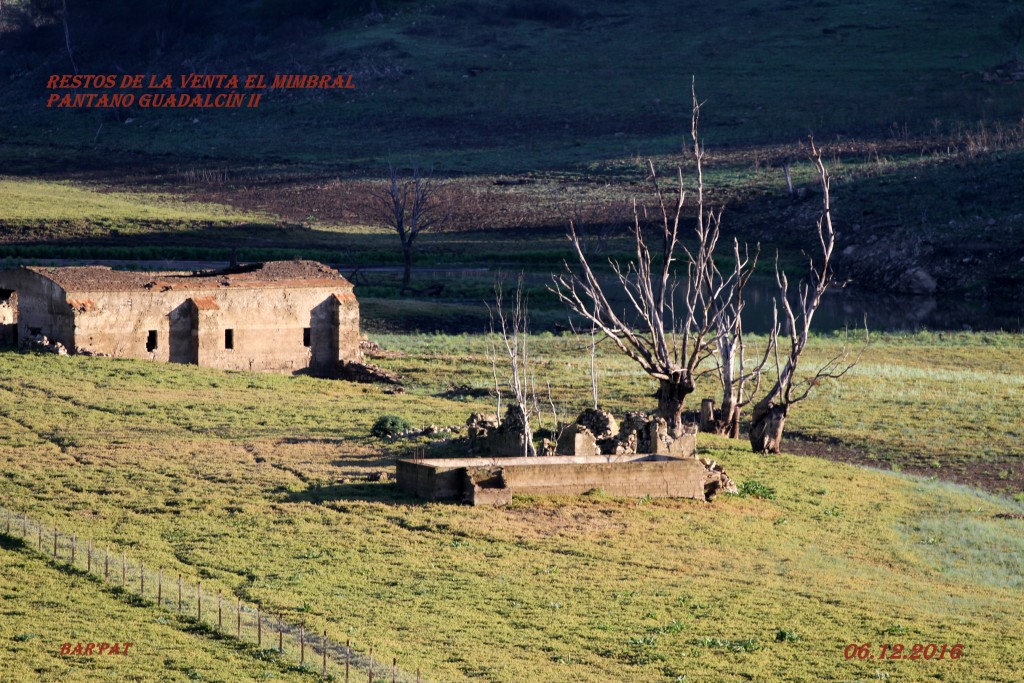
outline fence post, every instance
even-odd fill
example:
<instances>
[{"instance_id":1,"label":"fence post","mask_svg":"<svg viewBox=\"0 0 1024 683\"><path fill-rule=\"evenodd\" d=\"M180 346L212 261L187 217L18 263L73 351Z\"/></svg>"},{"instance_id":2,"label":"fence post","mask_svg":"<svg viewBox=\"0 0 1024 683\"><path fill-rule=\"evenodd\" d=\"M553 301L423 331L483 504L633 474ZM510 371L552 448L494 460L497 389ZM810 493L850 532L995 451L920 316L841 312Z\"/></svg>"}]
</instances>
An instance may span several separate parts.
<instances>
[{"instance_id":1,"label":"fence post","mask_svg":"<svg viewBox=\"0 0 1024 683\"><path fill-rule=\"evenodd\" d=\"M10 509L8 509L7 512L7 518L6 531L7 535L10 535L11 527L11 517L12 513Z\"/></svg>"},{"instance_id":2,"label":"fence post","mask_svg":"<svg viewBox=\"0 0 1024 683\"><path fill-rule=\"evenodd\" d=\"M262 627L261 608L257 605L257 643L258 647L261 647L262 641Z\"/></svg>"},{"instance_id":3,"label":"fence post","mask_svg":"<svg viewBox=\"0 0 1024 683\"><path fill-rule=\"evenodd\" d=\"M421 680L421 671L419 667L417 667L417 683L422 683Z\"/></svg>"},{"instance_id":4,"label":"fence post","mask_svg":"<svg viewBox=\"0 0 1024 683\"><path fill-rule=\"evenodd\" d=\"M241 639L241 605L240 598L236 598L236 614L237 618L236 631L236 638Z\"/></svg>"},{"instance_id":5,"label":"fence post","mask_svg":"<svg viewBox=\"0 0 1024 683\"><path fill-rule=\"evenodd\" d=\"M283 653L283 617L281 612L279 612L278 617L279 644L279 653Z\"/></svg>"},{"instance_id":6,"label":"fence post","mask_svg":"<svg viewBox=\"0 0 1024 683\"><path fill-rule=\"evenodd\" d=\"M87 573L91 573L92 556L93 548L93 541L90 536L89 540L87 552Z\"/></svg>"},{"instance_id":7,"label":"fence post","mask_svg":"<svg viewBox=\"0 0 1024 683\"><path fill-rule=\"evenodd\" d=\"M106 582L109 578L109 545L105 545L104 564L104 581Z\"/></svg>"},{"instance_id":8,"label":"fence post","mask_svg":"<svg viewBox=\"0 0 1024 683\"><path fill-rule=\"evenodd\" d=\"M72 535L71 561L72 569L75 565L77 542L77 536L75 532Z\"/></svg>"},{"instance_id":9,"label":"fence post","mask_svg":"<svg viewBox=\"0 0 1024 683\"><path fill-rule=\"evenodd\" d=\"M351 654L350 639L347 639L345 649L345 683L349 683L350 665Z\"/></svg>"},{"instance_id":10,"label":"fence post","mask_svg":"<svg viewBox=\"0 0 1024 683\"><path fill-rule=\"evenodd\" d=\"M27 540L27 513L23 513L23 533L22 535L23 539Z\"/></svg>"},{"instance_id":11,"label":"fence post","mask_svg":"<svg viewBox=\"0 0 1024 683\"><path fill-rule=\"evenodd\" d=\"M125 553L126 552L122 551L122 589L125 590L126 588L126 558Z\"/></svg>"},{"instance_id":12,"label":"fence post","mask_svg":"<svg viewBox=\"0 0 1024 683\"><path fill-rule=\"evenodd\" d=\"M326 678L327 670L327 654L328 646L327 633L325 630L323 634L322 651L322 676Z\"/></svg>"},{"instance_id":13,"label":"fence post","mask_svg":"<svg viewBox=\"0 0 1024 683\"><path fill-rule=\"evenodd\" d=\"M217 598L218 622L218 632L223 633L222 620L222 610L221 591L218 589Z\"/></svg>"},{"instance_id":14,"label":"fence post","mask_svg":"<svg viewBox=\"0 0 1024 683\"><path fill-rule=\"evenodd\" d=\"M57 557L58 529L58 528L55 524L54 528L53 543L53 558L56 559Z\"/></svg>"},{"instance_id":15,"label":"fence post","mask_svg":"<svg viewBox=\"0 0 1024 683\"><path fill-rule=\"evenodd\" d=\"M300 645L300 667L304 666L305 643L304 636L304 624L300 623L299 627Z\"/></svg>"},{"instance_id":16,"label":"fence post","mask_svg":"<svg viewBox=\"0 0 1024 683\"><path fill-rule=\"evenodd\" d=\"M397 657L393 657L392 672L392 683L397 683Z\"/></svg>"},{"instance_id":17,"label":"fence post","mask_svg":"<svg viewBox=\"0 0 1024 683\"><path fill-rule=\"evenodd\" d=\"M157 594L158 604L158 608L162 607L162 567L158 567L158 589Z\"/></svg>"},{"instance_id":18,"label":"fence post","mask_svg":"<svg viewBox=\"0 0 1024 683\"><path fill-rule=\"evenodd\" d=\"M181 574L179 571L177 581L177 593L178 595L177 610L179 614L182 612L182 587Z\"/></svg>"},{"instance_id":19,"label":"fence post","mask_svg":"<svg viewBox=\"0 0 1024 683\"><path fill-rule=\"evenodd\" d=\"M43 529L41 521L38 525L38 536L37 549L42 553L42 543Z\"/></svg>"},{"instance_id":20,"label":"fence post","mask_svg":"<svg viewBox=\"0 0 1024 683\"><path fill-rule=\"evenodd\" d=\"M198 606L197 619L200 624L202 623L202 600L201 581L197 581L197 600Z\"/></svg>"},{"instance_id":21,"label":"fence post","mask_svg":"<svg viewBox=\"0 0 1024 683\"><path fill-rule=\"evenodd\" d=\"M145 597L144 588L144 561L140 560L140 596L144 598Z\"/></svg>"},{"instance_id":22,"label":"fence post","mask_svg":"<svg viewBox=\"0 0 1024 683\"><path fill-rule=\"evenodd\" d=\"M369 683L373 683L374 671L373 672L374 662L374 655L373 648L371 645L369 652L369 672L368 677Z\"/></svg>"}]
</instances>

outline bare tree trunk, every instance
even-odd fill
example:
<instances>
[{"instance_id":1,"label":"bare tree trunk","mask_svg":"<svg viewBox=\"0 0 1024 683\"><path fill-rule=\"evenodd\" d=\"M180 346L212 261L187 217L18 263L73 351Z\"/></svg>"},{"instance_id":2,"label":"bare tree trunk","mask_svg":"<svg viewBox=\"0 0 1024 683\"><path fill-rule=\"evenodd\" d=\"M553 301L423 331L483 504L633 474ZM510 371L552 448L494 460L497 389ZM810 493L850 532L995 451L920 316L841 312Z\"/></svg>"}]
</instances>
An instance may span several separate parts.
<instances>
[{"instance_id":1,"label":"bare tree trunk","mask_svg":"<svg viewBox=\"0 0 1024 683\"><path fill-rule=\"evenodd\" d=\"M785 423L788 413L788 404L777 404L773 401L761 400L755 406L752 413L749 437L753 452L776 454L780 452Z\"/></svg>"},{"instance_id":2,"label":"bare tree trunk","mask_svg":"<svg viewBox=\"0 0 1024 683\"><path fill-rule=\"evenodd\" d=\"M720 416L716 423L716 433L723 436L727 436L731 438L739 438L739 421L741 409L733 397L729 396L723 404L720 412Z\"/></svg>"},{"instance_id":3,"label":"bare tree trunk","mask_svg":"<svg viewBox=\"0 0 1024 683\"><path fill-rule=\"evenodd\" d=\"M740 421L741 409L739 406L735 406L732 411L728 423L728 436L733 439L740 439Z\"/></svg>"},{"instance_id":4,"label":"bare tree trunk","mask_svg":"<svg viewBox=\"0 0 1024 683\"><path fill-rule=\"evenodd\" d=\"M692 388L684 381L678 379L674 380L659 380L659 389L657 393L658 403L658 416L666 420L669 435L676 439L684 433L682 416L685 398L688 394L692 392Z\"/></svg>"},{"instance_id":5,"label":"bare tree trunk","mask_svg":"<svg viewBox=\"0 0 1024 683\"><path fill-rule=\"evenodd\" d=\"M67 50L74 72L77 76L78 70L74 58L71 43L68 21L68 16L66 0L62 0L62 18Z\"/></svg>"},{"instance_id":6,"label":"bare tree trunk","mask_svg":"<svg viewBox=\"0 0 1024 683\"><path fill-rule=\"evenodd\" d=\"M404 293L409 291L411 282L412 256L412 244L407 244L403 246L403 253L404 265L401 291Z\"/></svg>"},{"instance_id":7,"label":"bare tree trunk","mask_svg":"<svg viewBox=\"0 0 1024 683\"><path fill-rule=\"evenodd\" d=\"M721 409L715 415L714 400L709 398L703 399L701 407L699 427L701 432L714 434L731 438L738 439L740 432L740 422L741 406L734 397L727 397Z\"/></svg>"}]
</instances>

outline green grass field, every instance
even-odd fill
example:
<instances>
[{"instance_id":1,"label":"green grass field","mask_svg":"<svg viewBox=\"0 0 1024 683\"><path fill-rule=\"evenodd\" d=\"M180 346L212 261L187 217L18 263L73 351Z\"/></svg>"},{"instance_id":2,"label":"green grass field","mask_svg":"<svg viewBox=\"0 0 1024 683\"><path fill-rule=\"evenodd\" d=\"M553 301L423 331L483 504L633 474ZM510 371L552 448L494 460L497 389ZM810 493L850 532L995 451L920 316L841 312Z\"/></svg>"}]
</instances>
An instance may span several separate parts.
<instances>
[{"instance_id":1,"label":"green grass field","mask_svg":"<svg viewBox=\"0 0 1024 683\"><path fill-rule=\"evenodd\" d=\"M408 393L387 396L376 386L115 360L0 354L0 494L7 505L123 548L152 567L162 566L328 631L331 637L374 644L381 655L420 665L433 681L529 681L864 680L887 674L892 680L1015 681L1023 661L1010 635L1021 629L1021 522L992 516L1024 509L1019 503L948 484L798 456L756 457L742 443L702 436L702 453L723 463L736 482L759 482L774 490L774 499L726 496L713 503L614 499L598 494L575 498L517 498L511 508L495 509L424 503L400 494L394 483L368 482L365 475L391 469L391 458L431 444L425 439L384 443L368 436L373 421L384 412L404 416L414 424L456 425L489 403L440 398L454 386L488 387L491 373L480 336L381 336L380 342L407 355L380 362L407 376ZM791 429L859 445L896 464L998 457L1019 460L1020 376L1009 373L1024 357L1017 335L890 336L876 341L844 384L823 388L793 415ZM87 626L101 633L119 623L164 658L193 635L151 631L158 616L101 595L69 613L55 606L45 628L19 613L8 638L31 631L32 658L16 657L3 671L60 670L54 648ZM590 400L584 357L573 339L534 336L534 355L566 415ZM853 643L964 643L966 655L959 661L849 662L842 649ZM53 581L75 582L8 544L2 552L27 583L22 591L5 588L4 610L28 614ZM646 382L621 358L600 356L601 402L620 411L648 393ZM196 662L197 680L239 680L221 664ZM817 341L816 356L836 350L837 339ZM956 435L945 434L949 424L971 424ZM1020 480L1009 480L1007 491L1021 491ZM146 680L151 662L135 674Z\"/></svg>"}]
</instances>

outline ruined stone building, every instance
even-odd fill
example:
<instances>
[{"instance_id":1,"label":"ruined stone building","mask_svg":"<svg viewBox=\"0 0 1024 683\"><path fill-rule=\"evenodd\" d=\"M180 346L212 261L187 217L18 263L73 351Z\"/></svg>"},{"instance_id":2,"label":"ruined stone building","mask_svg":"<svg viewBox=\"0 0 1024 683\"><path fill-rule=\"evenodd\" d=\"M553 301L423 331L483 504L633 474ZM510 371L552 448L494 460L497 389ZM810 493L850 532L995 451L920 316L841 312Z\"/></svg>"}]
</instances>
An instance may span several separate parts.
<instances>
[{"instance_id":1,"label":"ruined stone building","mask_svg":"<svg viewBox=\"0 0 1024 683\"><path fill-rule=\"evenodd\" d=\"M196 364L225 369L288 372L331 369L341 360L359 359L359 309L352 285L335 270L310 260L250 264L222 271L191 273L143 273L112 270L106 267L24 267L0 272L0 345L14 345L44 336L71 352Z\"/></svg>"}]
</instances>

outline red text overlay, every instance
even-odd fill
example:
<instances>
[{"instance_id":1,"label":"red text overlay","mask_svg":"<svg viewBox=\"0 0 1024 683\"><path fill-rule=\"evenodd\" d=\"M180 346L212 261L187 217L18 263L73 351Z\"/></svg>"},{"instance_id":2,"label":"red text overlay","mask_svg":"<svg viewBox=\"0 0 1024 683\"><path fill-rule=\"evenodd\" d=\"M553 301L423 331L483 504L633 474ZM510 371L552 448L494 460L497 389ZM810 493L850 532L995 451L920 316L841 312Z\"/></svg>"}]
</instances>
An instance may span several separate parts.
<instances>
[{"instance_id":1,"label":"red text overlay","mask_svg":"<svg viewBox=\"0 0 1024 683\"><path fill-rule=\"evenodd\" d=\"M127 655L129 648L135 644L131 642L116 643L65 643L60 646L60 655L65 656L88 656L111 655Z\"/></svg>"},{"instance_id":2,"label":"red text overlay","mask_svg":"<svg viewBox=\"0 0 1024 683\"><path fill-rule=\"evenodd\" d=\"M915 644L911 645L883 643L875 649L868 643L859 644L854 643L846 646L844 653L845 659L911 660L950 659L955 660L961 658L964 653L964 645L959 643L954 645L942 644Z\"/></svg>"},{"instance_id":3,"label":"red text overlay","mask_svg":"<svg viewBox=\"0 0 1024 683\"><path fill-rule=\"evenodd\" d=\"M356 87L351 74L192 74L54 74L49 76L46 84L48 108L198 108L257 108L264 92L270 90L300 90L341 91L352 90Z\"/></svg>"}]
</instances>

